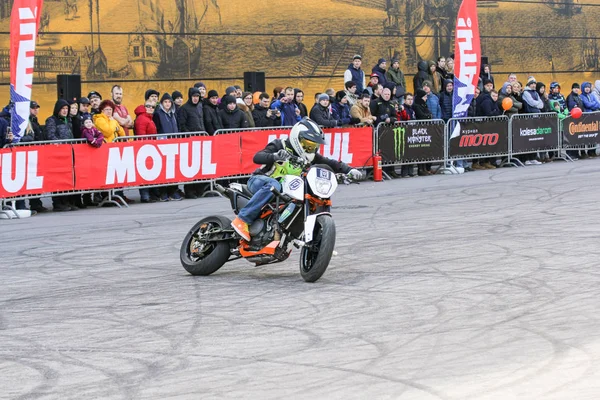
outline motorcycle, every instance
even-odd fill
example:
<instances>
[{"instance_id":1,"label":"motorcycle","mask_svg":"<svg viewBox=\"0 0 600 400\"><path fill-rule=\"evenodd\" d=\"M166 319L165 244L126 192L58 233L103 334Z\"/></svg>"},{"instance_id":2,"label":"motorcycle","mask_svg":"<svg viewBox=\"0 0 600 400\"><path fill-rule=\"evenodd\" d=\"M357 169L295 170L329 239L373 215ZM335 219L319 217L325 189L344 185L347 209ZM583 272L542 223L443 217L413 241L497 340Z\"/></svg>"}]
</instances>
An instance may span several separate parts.
<instances>
[{"instance_id":1,"label":"motorcycle","mask_svg":"<svg viewBox=\"0 0 600 400\"><path fill-rule=\"evenodd\" d=\"M335 174L328 165L305 165L302 158L292 157L285 161L276 162L276 166L283 171L301 171L300 175L283 175L281 180L282 192L271 186L273 197L272 201L263 207L260 217L249 226L251 238L250 242L242 239L232 227L230 218L218 215L204 218L192 227L184 238L180 251L181 264L190 275L209 275L217 271L226 263L242 258L259 266L283 262L288 259L292 251L292 246L300 249L300 273L305 282L315 282L325 273L334 252L336 236L336 229L331 212L331 198L338 186L338 178L345 179L345 183L352 183L344 174ZM245 184L231 183L227 189L216 183L215 188L223 196L229 198L233 210L236 215L248 202L252 195Z\"/></svg>"}]
</instances>

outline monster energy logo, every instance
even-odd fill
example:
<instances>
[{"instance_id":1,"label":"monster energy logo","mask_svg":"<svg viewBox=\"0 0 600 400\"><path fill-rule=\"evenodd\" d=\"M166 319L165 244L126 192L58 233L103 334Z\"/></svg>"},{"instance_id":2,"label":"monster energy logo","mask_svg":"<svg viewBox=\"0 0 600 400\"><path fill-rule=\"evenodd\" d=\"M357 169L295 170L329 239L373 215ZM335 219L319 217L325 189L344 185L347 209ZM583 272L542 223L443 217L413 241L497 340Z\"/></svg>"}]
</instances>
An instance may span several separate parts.
<instances>
[{"instance_id":1,"label":"monster energy logo","mask_svg":"<svg viewBox=\"0 0 600 400\"><path fill-rule=\"evenodd\" d=\"M394 146L395 156L396 160L400 160L403 156L405 152L405 145L406 141L405 139L406 133L406 129L402 127L398 127L393 129L394 135Z\"/></svg>"}]
</instances>

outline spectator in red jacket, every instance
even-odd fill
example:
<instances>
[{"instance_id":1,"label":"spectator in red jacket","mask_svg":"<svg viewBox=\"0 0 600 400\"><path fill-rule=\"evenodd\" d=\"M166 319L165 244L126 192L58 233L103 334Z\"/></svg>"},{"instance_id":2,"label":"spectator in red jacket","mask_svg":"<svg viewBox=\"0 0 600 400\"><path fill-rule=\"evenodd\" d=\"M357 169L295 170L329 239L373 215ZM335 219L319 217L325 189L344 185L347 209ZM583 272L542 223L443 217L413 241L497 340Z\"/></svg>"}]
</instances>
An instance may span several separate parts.
<instances>
[{"instance_id":1,"label":"spectator in red jacket","mask_svg":"<svg viewBox=\"0 0 600 400\"><path fill-rule=\"evenodd\" d=\"M136 117L134 125L135 133L136 136L151 135L157 135L157 129L155 124L153 120L153 114L155 109L155 105L151 101L147 100L144 105L140 105L134 110Z\"/></svg>"}]
</instances>

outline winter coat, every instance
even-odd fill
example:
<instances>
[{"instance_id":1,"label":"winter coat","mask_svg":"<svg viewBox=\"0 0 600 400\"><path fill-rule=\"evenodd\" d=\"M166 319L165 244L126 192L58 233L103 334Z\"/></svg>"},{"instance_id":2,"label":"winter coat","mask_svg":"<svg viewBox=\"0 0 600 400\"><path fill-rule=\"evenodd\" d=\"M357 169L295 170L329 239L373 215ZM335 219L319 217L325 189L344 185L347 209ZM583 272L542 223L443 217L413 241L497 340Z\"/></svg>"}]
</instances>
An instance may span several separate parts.
<instances>
[{"instance_id":1,"label":"winter coat","mask_svg":"<svg viewBox=\"0 0 600 400\"><path fill-rule=\"evenodd\" d=\"M406 104L403 105L403 110L398 112L397 115L399 114L400 116L399 120L402 121L416 120L416 115L414 110L412 106L409 106Z\"/></svg>"},{"instance_id":2,"label":"winter coat","mask_svg":"<svg viewBox=\"0 0 600 400\"><path fill-rule=\"evenodd\" d=\"M5 118L0 117L0 148L3 148L5 145L10 144L6 138L6 134L9 123Z\"/></svg>"},{"instance_id":3,"label":"winter coat","mask_svg":"<svg viewBox=\"0 0 600 400\"><path fill-rule=\"evenodd\" d=\"M588 112L600 110L600 102L597 101L590 91L590 93L585 93L585 89L589 87L591 89L591 82L582 82L581 89L582 93L580 96L584 108L581 111Z\"/></svg>"},{"instance_id":4,"label":"winter coat","mask_svg":"<svg viewBox=\"0 0 600 400\"><path fill-rule=\"evenodd\" d=\"M357 88L356 93L362 93L365 88L365 76L364 72L361 68L357 69L354 68L353 64L350 64L344 74L344 83L351 81L355 83Z\"/></svg>"},{"instance_id":5,"label":"winter coat","mask_svg":"<svg viewBox=\"0 0 600 400\"><path fill-rule=\"evenodd\" d=\"M113 118L109 117L102 113L98 113L93 116L93 120L94 124L99 131L103 134L104 140L107 143L111 143L118 137L126 136L124 131L120 124Z\"/></svg>"},{"instance_id":6,"label":"winter coat","mask_svg":"<svg viewBox=\"0 0 600 400\"><path fill-rule=\"evenodd\" d=\"M135 136L153 135L157 135L157 129L155 124L153 120L153 115L146 112L145 105L141 104L134 111L136 118L134 122Z\"/></svg>"},{"instance_id":7,"label":"winter coat","mask_svg":"<svg viewBox=\"0 0 600 400\"><path fill-rule=\"evenodd\" d=\"M311 108L310 114L310 118L319 125L325 127L335 127L339 125L338 121L335 120L328 107L323 107L318 103Z\"/></svg>"},{"instance_id":8,"label":"winter coat","mask_svg":"<svg viewBox=\"0 0 600 400\"><path fill-rule=\"evenodd\" d=\"M512 94L509 96L506 91L506 88L512 84L506 81L500 90L497 104L500 109L500 111L504 113L509 118L513 115L518 113L522 108L522 103L517 100ZM504 111L502 104L504 98L509 98L513 101L513 106L508 110Z\"/></svg>"},{"instance_id":9,"label":"winter coat","mask_svg":"<svg viewBox=\"0 0 600 400\"><path fill-rule=\"evenodd\" d=\"M351 117L359 119L361 124L362 123L371 124L371 119L372 115L369 107L364 107L361 103L357 103L351 108L350 113Z\"/></svg>"},{"instance_id":10,"label":"winter coat","mask_svg":"<svg viewBox=\"0 0 600 400\"><path fill-rule=\"evenodd\" d=\"M400 68L394 69L390 67L386 72L385 76L388 82L394 83L396 87L396 97L402 97L406 91L406 84L405 77L403 73Z\"/></svg>"},{"instance_id":11,"label":"winter coat","mask_svg":"<svg viewBox=\"0 0 600 400\"><path fill-rule=\"evenodd\" d=\"M428 65L428 69L427 71L429 76L428 80L432 81L433 87L430 88L437 96L443 89L443 79L442 75L437 72L437 67L436 70L433 74L430 71L431 65L435 66L437 64L434 62L429 60Z\"/></svg>"},{"instance_id":12,"label":"winter coat","mask_svg":"<svg viewBox=\"0 0 600 400\"><path fill-rule=\"evenodd\" d=\"M281 121L280 126L292 126L301 120L300 116L295 113L298 108L295 103L285 103L280 100L277 100L271 104L271 109L279 109L281 113Z\"/></svg>"},{"instance_id":13,"label":"winter coat","mask_svg":"<svg viewBox=\"0 0 600 400\"><path fill-rule=\"evenodd\" d=\"M377 75L379 79L379 81L378 83L385 87L387 80L385 74L386 74L386 70L385 70L378 65L375 65L372 69L372 73L373 73Z\"/></svg>"},{"instance_id":14,"label":"winter coat","mask_svg":"<svg viewBox=\"0 0 600 400\"><path fill-rule=\"evenodd\" d=\"M370 107L371 114L376 118L375 125L386 121L387 117L390 119L389 123L395 123L397 119L395 107L390 101L386 101L381 98L371 102Z\"/></svg>"},{"instance_id":15,"label":"winter coat","mask_svg":"<svg viewBox=\"0 0 600 400\"><path fill-rule=\"evenodd\" d=\"M432 115L428 107L426 102L420 98L415 97L413 108L415 115L416 119L419 120L428 120L432 119Z\"/></svg>"},{"instance_id":16,"label":"winter coat","mask_svg":"<svg viewBox=\"0 0 600 400\"><path fill-rule=\"evenodd\" d=\"M82 138L86 139L88 143L94 147L99 147L102 145L104 138L103 134L95 127L89 128L85 128L85 126L82 130Z\"/></svg>"},{"instance_id":17,"label":"winter coat","mask_svg":"<svg viewBox=\"0 0 600 400\"><path fill-rule=\"evenodd\" d=\"M250 128L254 128L255 126L255 121L254 121L252 113L248 106L245 104L238 104L238 108L246 114L246 117Z\"/></svg>"},{"instance_id":18,"label":"winter coat","mask_svg":"<svg viewBox=\"0 0 600 400\"><path fill-rule=\"evenodd\" d=\"M196 105L192 101L192 96L195 95L200 96L199 88L190 88L188 91L188 100L177 111L177 116L178 130L181 132L196 132L205 131L204 116L202 101L200 99Z\"/></svg>"},{"instance_id":19,"label":"winter coat","mask_svg":"<svg viewBox=\"0 0 600 400\"><path fill-rule=\"evenodd\" d=\"M341 125L347 125L351 124L351 118L349 105L339 102L332 104L332 111L333 109L335 119L339 121Z\"/></svg>"},{"instance_id":20,"label":"winter coat","mask_svg":"<svg viewBox=\"0 0 600 400\"><path fill-rule=\"evenodd\" d=\"M278 120L276 116L272 113L271 117L267 117L267 112L270 108L264 107L263 108L260 104L255 106L253 112L252 110L252 115L255 122L255 127L272 127L278 125Z\"/></svg>"},{"instance_id":21,"label":"winter coat","mask_svg":"<svg viewBox=\"0 0 600 400\"><path fill-rule=\"evenodd\" d=\"M567 107L567 103L565 98L561 93L553 94L555 93L550 93L548 97L550 101L557 101L560 107L560 110L563 111L568 108Z\"/></svg>"},{"instance_id":22,"label":"winter coat","mask_svg":"<svg viewBox=\"0 0 600 400\"><path fill-rule=\"evenodd\" d=\"M165 110L160 102L153 115L153 120L155 124L158 134L163 134L178 133L179 130L175 111L173 106L169 111Z\"/></svg>"},{"instance_id":23,"label":"winter coat","mask_svg":"<svg viewBox=\"0 0 600 400\"><path fill-rule=\"evenodd\" d=\"M453 117L453 91L451 92L444 90L440 95L439 100L439 104L441 111L441 117L444 121L448 121L449 119Z\"/></svg>"},{"instance_id":24,"label":"winter coat","mask_svg":"<svg viewBox=\"0 0 600 400\"><path fill-rule=\"evenodd\" d=\"M300 109L300 114L301 118L308 117L308 111L307 106L303 103L298 103L294 100L294 104ZM304 93L299 89L295 88L297 89L294 89L294 98L295 100L296 99L296 95L301 92Z\"/></svg>"},{"instance_id":25,"label":"winter coat","mask_svg":"<svg viewBox=\"0 0 600 400\"><path fill-rule=\"evenodd\" d=\"M31 127L33 131L34 135L34 141L41 141L45 140L44 133L39 123L38 118L32 115L30 115L29 119Z\"/></svg>"},{"instance_id":26,"label":"winter coat","mask_svg":"<svg viewBox=\"0 0 600 400\"><path fill-rule=\"evenodd\" d=\"M249 123L246 114L241 110L237 107L233 110L228 110L227 108L220 113L222 123L224 129L234 129L249 128Z\"/></svg>"},{"instance_id":27,"label":"winter coat","mask_svg":"<svg viewBox=\"0 0 600 400\"><path fill-rule=\"evenodd\" d=\"M567 107L570 112L573 108L577 107L583 110L583 102L581 101L581 97L573 92L571 92L567 97Z\"/></svg>"},{"instance_id":28,"label":"winter coat","mask_svg":"<svg viewBox=\"0 0 600 400\"><path fill-rule=\"evenodd\" d=\"M68 106L68 101L60 99L56 102L52 116L46 119L45 125L46 133L47 140L56 140L73 139L72 125L69 117L60 117L59 114L60 110L65 106Z\"/></svg>"},{"instance_id":29,"label":"winter coat","mask_svg":"<svg viewBox=\"0 0 600 400\"><path fill-rule=\"evenodd\" d=\"M526 87L524 91L522 96L523 100L523 108L522 113L539 113L543 110L544 106L544 102L536 91Z\"/></svg>"},{"instance_id":30,"label":"winter coat","mask_svg":"<svg viewBox=\"0 0 600 400\"><path fill-rule=\"evenodd\" d=\"M217 130L224 129L222 121L221 116L222 111L219 109L219 105L214 105L207 100L204 104L204 110L205 126L206 130L210 135L214 135Z\"/></svg>"},{"instance_id":31,"label":"winter coat","mask_svg":"<svg viewBox=\"0 0 600 400\"><path fill-rule=\"evenodd\" d=\"M439 97L434 93L432 92L427 95L427 100L426 102L429 109L432 115L433 120L434 119L438 119L442 118L442 111L440 106Z\"/></svg>"},{"instance_id":32,"label":"winter coat","mask_svg":"<svg viewBox=\"0 0 600 400\"><path fill-rule=\"evenodd\" d=\"M478 96L476 100L476 115L484 117L495 116L501 115L500 109L499 109L497 104L493 100L490 94L484 91Z\"/></svg>"},{"instance_id":33,"label":"winter coat","mask_svg":"<svg viewBox=\"0 0 600 400\"><path fill-rule=\"evenodd\" d=\"M428 79L429 79L429 75L427 71L428 65L427 61L419 61L418 66L417 64L418 69L418 73L414 76L413 81L414 90L413 93L415 93L417 89L422 89L423 85L423 82Z\"/></svg>"}]
</instances>

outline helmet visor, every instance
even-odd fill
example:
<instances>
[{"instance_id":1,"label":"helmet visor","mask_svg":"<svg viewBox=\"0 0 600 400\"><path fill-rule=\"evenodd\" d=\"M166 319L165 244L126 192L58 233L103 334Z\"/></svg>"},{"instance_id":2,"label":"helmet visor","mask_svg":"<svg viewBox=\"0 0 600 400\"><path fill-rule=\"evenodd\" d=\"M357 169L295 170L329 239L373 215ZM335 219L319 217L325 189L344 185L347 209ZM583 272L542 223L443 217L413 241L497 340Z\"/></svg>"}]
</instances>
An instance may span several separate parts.
<instances>
[{"instance_id":1,"label":"helmet visor","mask_svg":"<svg viewBox=\"0 0 600 400\"><path fill-rule=\"evenodd\" d=\"M317 143L304 138L300 139L300 143L304 151L309 154L317 152L320 146L321 145Z\"/></svg>"}]
</instances>

